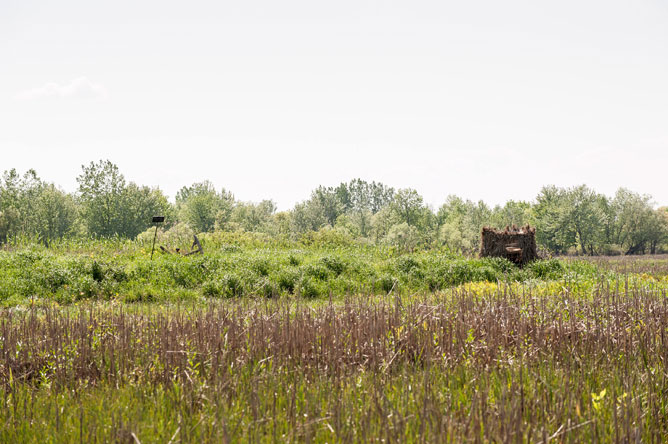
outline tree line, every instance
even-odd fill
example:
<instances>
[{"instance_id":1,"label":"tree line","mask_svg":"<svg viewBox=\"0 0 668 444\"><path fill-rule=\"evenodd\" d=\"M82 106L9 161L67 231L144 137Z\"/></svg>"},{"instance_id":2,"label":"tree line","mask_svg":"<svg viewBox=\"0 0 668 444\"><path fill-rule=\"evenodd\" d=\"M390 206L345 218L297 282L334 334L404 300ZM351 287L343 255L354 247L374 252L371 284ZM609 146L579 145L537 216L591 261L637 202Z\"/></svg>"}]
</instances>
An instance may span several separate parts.
<instances>
[{"instance_id":1,"label":"tree line","mask_svg":"<svg viewBox=\"0 0 668 444\"><path fill-rule=\"evenodd\" d=\"M241 202L225 189L217 190L210 181L195 183L179 190L173 203L158 189L127 182L117 166L108 160L83 165L77 180L78 188L75 193L66 193L54 184L42 181L33 169L21 175L14 169L4 172L0 186L0 244L20 236L35 237L46 244L58 238L85 236L98 238L116 236L133 239L150 227L152 215L165 215L170 225L185 224L195 232L234 231L262 233L273 238L300 240L318 239L336 243L355 242L390 246L407 251L423 248L443 248L465 253L474 253L479 247L480 230L484 225L497 227L535 225L538 247L554 254L642 254L668 251L668 207L655 209L651 197L620 188L612 198L599 193L584 185L567 188L548 186L542 188L533 202L511 201L492 207L481 201L475 202L450 195L437 211L425 203L422 196L414 189L395 189L384 184L357 179L332 187L321 186L313 190L309 198L295 205L291 210L278 212L274 201Z\"/></svg>"}]
</instances>

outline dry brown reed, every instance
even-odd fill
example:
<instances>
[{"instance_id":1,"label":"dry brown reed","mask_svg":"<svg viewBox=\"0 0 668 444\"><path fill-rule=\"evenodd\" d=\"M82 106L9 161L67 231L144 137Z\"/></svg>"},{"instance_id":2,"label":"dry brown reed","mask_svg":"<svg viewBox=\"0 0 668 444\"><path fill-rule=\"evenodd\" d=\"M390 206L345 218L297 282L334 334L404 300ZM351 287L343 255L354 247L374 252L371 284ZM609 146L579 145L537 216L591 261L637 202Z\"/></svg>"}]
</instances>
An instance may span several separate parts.
<instances>
[{"instance_id":1,"label":"dry brown reed","mask_svg":"<svg viewBox=\"0 0 668 444\"><path fill-rule=\"evenodd\" d=\"M505 258L521 266L538 259L537 249L535 237L535 229L528 225L525 227L517 227L514 225L511 227L506 227L505 230L499 230L489 227L483 227L481 233L481 242L480 257L500 257Z\"/></svg>"},{"instance_id":2,"label":"dry brown reed","mask_svg":"<svg viewBox=\"0 0 668 444\"><path fill-rule=\"evenodd\" d=\"M599 268L605 270L610 270L622 274L627 274L631 273L638 274L647 274L657 278L668 276L668 255L655 255L639 256L635 255L619 256L599 256L591 257L563 258L570 261L585 260L594 264Z\"/></svg>"},{"instance_id":3,"label":"dry brown reed","mask_svg":"<svg viewBox=\"0 0 668 444\"><path fill-rule=\"evenodd\" d=\"M64 388L85 385L130 384L168 385L176 381L204 381L213 392L208 396L247 403L246 414L267 418L258 433L271 433L271 399L250 395L240 396L237 369L252 368L259 387L272 374L295 373L306 380L329 380L334 388L352 375L366 375L374 380L357 401L368 404L368 424L361 419L354 434L331 419L333 436L342 441L363 441L365 437L387 432L388 441L400 441L412 421L418 421L416 432L423 438L478 439L497 441L567 439L574 442L615 435L621 440L642 439L659 442L668 437L666 365L668 361L668 306L665 294L640 288L615 291L602 284L595 299L576 298L567 292L548 296L533 294L529 287L517 293L502 285L483 295L463 289L437 296L421 297L349 298L342 303L317 306L287 301L255 301L166 309L89 306L71 310L37 309L24 311L6 310L0 313L0 380L6 395L17 381L37 387L45 381ZM407 372L423 376L410 382L420 388L420 410L413 419L388 397L387 381L405 381ZM317 414L327 418L345 418L347 406L331 398L321 412L322 400L303 401ZM595 395L607 387L609 406L607 417L598 416ZM470 394L463 403L451 398L458 392L453 386L448 396L442 385L463 379L467 381L457 389ZM298 412L287 404L283 415L294 422ZM295 439L308 440L306 434L297 434ZM290 392L292 381L280 390Z\"/></svg>"}]
</instances>

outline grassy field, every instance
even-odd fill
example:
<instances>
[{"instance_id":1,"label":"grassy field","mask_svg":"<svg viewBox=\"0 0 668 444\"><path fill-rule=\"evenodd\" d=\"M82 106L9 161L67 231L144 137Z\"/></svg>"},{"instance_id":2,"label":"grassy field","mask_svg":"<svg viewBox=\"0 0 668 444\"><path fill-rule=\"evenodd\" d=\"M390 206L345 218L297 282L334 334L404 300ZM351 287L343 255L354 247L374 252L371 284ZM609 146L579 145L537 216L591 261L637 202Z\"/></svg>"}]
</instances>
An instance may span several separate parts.
<instances>
[{"instance_id":1,"label":"grassy field","mask_svg":"<svg viewBox=\"0 0 668 444\"><path fill-rule=\"evenodd\" d=\"M207 255L196 257L157 255L150 261L150 246L124 241L64 243L48 248L17 245L0 252L0 296L5 307L0 313L0 382L3 388L0 415L0 442L462 442L666 442L668 438L668 257L572 259L543 261L521 270L504 261L462 258L435 251L406 254L365 246L275 244L256 239L203 239Z\"/></svg>"},{"instance_id":2,"label":"grassy field","mask_svg":"<svg viewBox=\"0 0 668 444\"><path fill-rule=\"evenodd\" d=\"M306 245L295 243L280 244L251 237L228 237L220 239L212 236L203 238L206 255L184 256L156 253L151 260L151 245L127 241L65 243L47 248L32 245L0 250L0 302L7 306L51 303L68 304L83 300L115 300L129 302L168 302L203 301L217 298L294 296L315 299L332 296L337 297L355 294L386 294L392 291L404 293L431 293L469 282L526 281L564 278L569 275L586 275L592 278L600 272L597 267L579 261L567 264L554 260L535 263L521 270L504 260L463 258L441 251L433 251L399 254L390 249L360 245Z\"/></svg>"}]
</instances>

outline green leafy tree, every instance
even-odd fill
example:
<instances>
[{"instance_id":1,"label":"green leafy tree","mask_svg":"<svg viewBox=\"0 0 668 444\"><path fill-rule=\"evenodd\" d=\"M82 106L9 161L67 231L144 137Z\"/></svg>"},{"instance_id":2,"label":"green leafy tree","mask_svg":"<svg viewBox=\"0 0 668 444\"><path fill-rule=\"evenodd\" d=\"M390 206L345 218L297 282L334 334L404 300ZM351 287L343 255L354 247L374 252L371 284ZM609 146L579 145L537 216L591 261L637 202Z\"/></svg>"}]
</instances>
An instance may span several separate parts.
<instances>
[{"instance_id":1,"label":"green leafy tree","mask_svg":"<svg viewBox=\"0 0 668 444\"><path fill-rule=\"evenodd\" d=\"M341 196L335 188L321 186L314 190L310 199L307 204L314 207L314 211L322 215L327 225L334 226L337 218L345 212L345 204L341 200Z\"/></svg>"},{"instance_id":2,"label":"green leafy tree","mask_svg":"<svg viewBox=\"0 0 668 444\"><path fill-rule=\"evenodd\" d=\"M388 205L372 216L371 223L371 234L375 243L379 243L382 242L389 232L392 226L402 223L397 219L396 215Z\"/></svg>"},{"instance_id":3,"label":"green leafy tree","mask_svg":"<svg viewBox=\"0 0 668 444\"><path fill-rule=\"evenodd\" d=\"M583 185L567 190L567 201L568 205L565 210L566 221L571 225L582 253L593 255L597 253L597 247L605 243L606 209L606 197Z\"/></svg>"},{"instance_id":4,"label":"green leafy tree","mask_svg":"<svg viewBox=\"0 0 668 444\"><path fill-rule=\"evenodd\" d=\"M413 189L400 189L395 195L389 207L399 223L405 223L411 226L424 229L431 225L431 212L424 202L422 196Z\"/></svg>"},{"instance_id":5,"label":"green leafy tree","mask_svg":"<svg viewBox=\"0 0 668 444\"><path fill-rule=\"evenodd\" d=\"M132 183L128 184L116 165L106 159L106 161L92 162L87 166L82 166L83 172L77 179L79 186L79 198L81 205L83 219L89 234L99 237L120 236L133 238L148 228L151 224L151 217L155 215L164 215L170 211L170 206L166 198L160 190L138 185Z\"/></svg>"},{"instance_id":6,"label":"green leafy tree","mask_svg":"<svg viewBox=\"0 0 668 444\"><path fill-rule=\"evenodd\" d=\"M224 189L219 194L215 189L212 183L208 181L204 181L192 185L188 187L184 187L176 194L176 201L178 216L197 232L208 232L212 231L216 228L225 229L230 220L235 203L234 195Z\"/></svg>"},{"instance_id":7,"label":"green leafy tree","mask_svg":"<svg viewBox=\"0 0 668 444\"><path fill-rule=\"evenodd\" d=\"M536 229L536 238L539 245L557 254L567 252L569 248L576 245L576 233L572 225L569 221L569 198L566 190L551 185L543 187L537 197L534 209Z\"/></svg>"},{"instance_id":8,"label":"green leafy tree","mask_svg":"<svg viewBox=\"0 0 668 444\"><path fill-rule=\"evenodd\" d=\"M77 177L79 196L83 218L89 233L95 236L106 237L121 234L122 216L122 198L126 184L124 176L120 172L117 166L108 160L96 162L91 162L88 166L82 165L82 174Z\"/></svg>"},{"instance_id":9,"label":"green leafy tree","mask_svg":"<svg viewBox=\"0 0 668 444\"><path fill-rule=\"evenodd\" d=\"M436 215L436 219L438 226L438 231L437 240L440 245L443 245L454 251L458 251L468 253L474 253L478 248L480 240L480 234L482 227L491 224L492 216L492 210L482 201L475 203L469 200L464 200L454 195L450 195L439 209Z\"/></svg>"},{"instance_id":10,"label":"green leafy tree","mask_svg":"<svg viewBox=\"0 0 668 444\"><path fill-rule=\"evenodd\" d=\"M23 235L36 236L44 242L71 234L76 219L77 209L73 199L54 185L43 182L34 170L28 170L22 177L13 169L4 173L0 187L0 242L6 242L9 236Z\"/></svg>"},{"instance_id":11,"label":"green leafy tree","mask_svg":"<svg viewBox=\"0 0 668 444\"><path fill-rule=\"evenodd\" d=\"M383 184L374 181L370 183L358 178L352 180L348 183L341 183L335 190L336 194L344 209L348 213L362 211L368 211L374 214L391 203L395 193L394 189Z\"/></svg>"},{"instance_id":12,"label":"green leafy tree","mask_svg":"<svg viewBox=\"0 0 668 444\"><path fill-rule=\"evenodd\" d=\"M343 232L350 238L357 238L364 237L360 231L358 224L356 222L354 217L347 214L343 214L337 218L334 228ZM370 226L370 220L369 223Z\"/></svg>"},{"instance_id":13,"label":"green leafy tree","mask_svg":"<svg viewBox=\"0 0 668 444\"><path fill-rule=\"evenodd\" d=\"M53 240L73 234L78 214L78 210L74 198L70 195L65 193L59 189L53 184L44 184L40 189L35 205L37 218L37 232L42 239L49 240Z\"/></svg>"},{"instance_id":14,"label":"green leafy tree","mask_svg":"<svg viewBox=\"0 0 668 444\"><path fill-rule=\"evenodd\" d=\"M269 225L276 210L276 206L274 202L270 200L264 200L260 203L242 202L236 204L232 211L231 218L231 222L246 231L260 231L265 232L269 230Z\"/></svg>"},{"instance_id":15,"label":"green leafy tree","mask_svg":"<svg viewBox=\"0 0 668 444\"><path fill-rule=\"evenodd\" d=\"M420 234L415 226L412 226L405 222L404 222L391 226L384 240L385 243L394 247L401 251L412 252L419 244L421 240Z\"/></svg>"},{"instance_id":16,"label":"green leafy tree","mask_svg":"<svg viewBox=\"0 0 668 444\"><path fill-rule=\"evenodd\" d=\"M320 206L308 202L297 203L291 212L291 230L294 235L299 235L311 231L317 231L321 228L327 225L327 220Z\"/></svg>"},{"instance_id":17,"label":"green leafy tree","mask_svg":"<svg viewBox=\"0 0 668 444\"><path fill-rule=\"evenodd\" d=\"M372 229L372 216L391 204L395 190L380 183L374 182L370 183L360 179L355 179L347 183L342 183L336 187L325 187L321 186L315 189L308 200L295 206L293 213L293 225L297 233L320 230L324 226L334 227L338 219L343 215L349 216L347 221L357 225L357 229L362 237L370 236Z\"/></svg>"},{"instance_id":18,"label":"green leafy tree","mask_svg":"<svg viewBox=\"0 0 668 444\"><path fill-rule=\"evenodd\" d=\"M271 234L279 238L287 239L291 237L292 233L292 216L291 212L287 211L283 211L272 214L271 222L267 226Z\"/></svg>"},{"instance_id":19,"label":"green leafy tree","mask_svg":"<svg viewBox=\"0 0 668 444\"><path fill-rule=\"evenodd\" d=\"M119 234L130 238L134 238L139 234L149 228L153 216L160 215L165 216L169 222L173 217L172 208L166 197L159 189L151 188L144 186L139 186L131 182L124 189L121 196L121 216L120 225L118 229Z\"/></svg>"},{"instance_id":20,"label":"green leafy tree","mask_svg":"<svg viewBox=\"0 0 668 444\"><path fill-rule=\"evenodd\" d=\"M650 219L650 227L648 239L648 248L650 254L658 254L662 244L668 240L668 218L665 211L659 209L654 212Z\"/></svg>"},{"instance_id":21,"label":"green leafy tree","mask_svg":"<svg viewBox=\"0 0 668 444\"><path fill-rule=\"evenodd\" d=\"M15 169L11 169L3 174L3 182L0 192L0 208L2 221L0 225L5 226L6 230L4 234L4 238L11 235L27 235L36 234L38 227L37 228L38 217L35 210L36 200L40 192L43 185L35 170L30 169L22 177Z\"/></svg>"},{"instance_id":22,"label":"green leafy tree","mask_svg":"<svg viewBox=\"0 0 668 444\"><path fill-rule=\"evenodd\" d=\"M520 227L535 223L534 220L533 208L530 202L516 201L510 200L502 206L496 206L492 212L491 219L492 220L491 225L497 228L502 228L506 226L515 226Z\"/></svg>"},{"instance_id":23,"label":"green leafy tree","mask_svg":"<svg viewBox=\"0 0 668 444\"><path fill-rule=\"evenodd\" d=\"M626 254L639 254L647 252L656 252L666 235L666 228L665 219L659 211L655 211L650 196L638 194L621 187L617 192L612 204L615 210L615 218L614 241L623 249Z\"/></svg>"},{"instance_id":24,"label":"green leafy tree","mask_svg":"<svg viewBox=\"0 0 668 444\"><path fill-rule=\"evenodd\" d=\"M657 244L656 252L668 252L668 207L662 207L657 209L657 213L660 220L660 225L662 228L662 232L659 240Z\"/></svg>"},{"instance_id":25,"label":"green leafy tree","mask_svg":"<svg viewBox=\"0 0 668 444\"><path fill-rule=\"evenodd\" d=\"M296 204L292 212L292 224L295 234L302 234L311 231L317 231L326 226L334 227L338 217L344 213L346 206L350 204L347 188L343 187L334 188L320 186L313 191L310 198L307 201Z\"/></svg>"}]
</instances>

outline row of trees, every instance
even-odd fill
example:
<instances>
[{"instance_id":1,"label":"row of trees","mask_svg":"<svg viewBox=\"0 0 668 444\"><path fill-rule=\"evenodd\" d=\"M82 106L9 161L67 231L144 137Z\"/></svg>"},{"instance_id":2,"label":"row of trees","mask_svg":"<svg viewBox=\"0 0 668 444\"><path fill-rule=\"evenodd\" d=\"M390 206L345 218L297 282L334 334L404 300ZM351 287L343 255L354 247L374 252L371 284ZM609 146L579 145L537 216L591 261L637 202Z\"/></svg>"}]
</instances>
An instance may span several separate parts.
<instances>
[{"instance_id":1,"label":"row of trees","mask_svg":"<svg viewBox=\"0 0 668 444\"><path fill-rule=\"evenodd\" d=\"M480 201L474 202L450 195L437 211L424 203L422 196L413 189L394 189L383 184L356 179L335 187L317 187L307 200L299 203L290 211L278 212L271 199L257 203L237 201L228 190L216 190L212 183L205 181L181 188L172 204L160 190L127 182L116 165L106 160L83 166L77 193L67 194L53 184L42 181L32 169L22 176L13 169L4 173L0 185L0 243L18 235L36 236L44 242L67 236L122 237L133 238L150 227L151 215L164 214L171 223L183 222L198 233L218 230L260 232L274 237L294 239L318 236L332 240L391 245L403 250L438 247L469 253L478 249L480 230L484 226L534 225L537 229L537 239L541 247L556 254L638 254L665 251L668 241L668 212L666 208L655 209L651 197L620 188L613 198L600 194L584 185L572 188L544 187L533 202L508 202L502 206L491 207Z\"/></svg>"}]
</instances>

